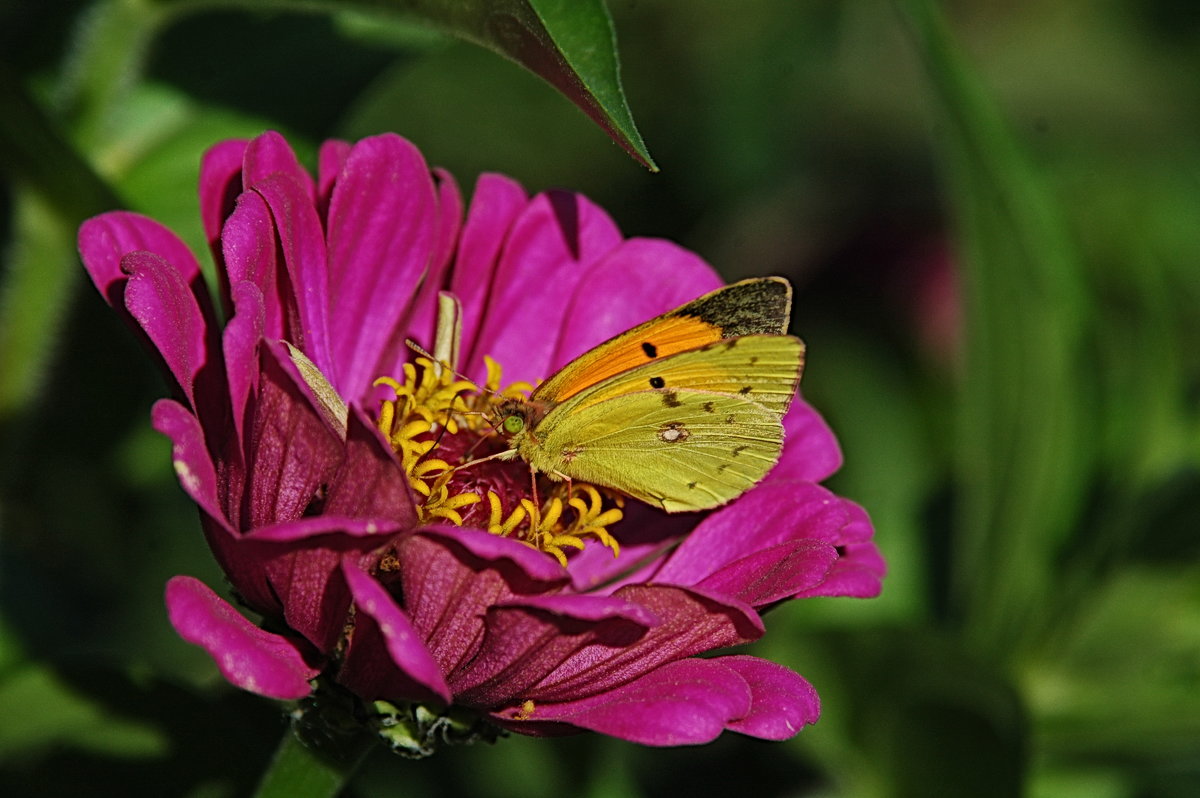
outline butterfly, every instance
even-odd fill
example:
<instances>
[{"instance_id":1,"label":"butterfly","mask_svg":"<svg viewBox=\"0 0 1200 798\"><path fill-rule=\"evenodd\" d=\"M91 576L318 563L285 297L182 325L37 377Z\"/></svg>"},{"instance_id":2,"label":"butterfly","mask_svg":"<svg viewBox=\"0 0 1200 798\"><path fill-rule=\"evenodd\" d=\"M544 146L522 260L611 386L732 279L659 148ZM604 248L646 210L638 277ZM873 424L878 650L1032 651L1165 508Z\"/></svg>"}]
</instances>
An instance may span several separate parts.
<instances>
[{"instance_id":1,"label":"butterfly","mask_svg":"<svg viewBox=\"0 0 1200 798\"><path fill-rule=\"evenodd\" d=\"M705 510L732 500L759 482L780 458L784 434L782 419L796 391L803 370L805 348L802 340L787 334L792 288L783 278L756 278L725 286L620 334L581 355L536 387L527 399L506 399L497 407L498 427L511 447L504 456L524 459L535 474L540 472L555 480L578 481L608 487L670 512Z\"/></svg>"}]
</instances>

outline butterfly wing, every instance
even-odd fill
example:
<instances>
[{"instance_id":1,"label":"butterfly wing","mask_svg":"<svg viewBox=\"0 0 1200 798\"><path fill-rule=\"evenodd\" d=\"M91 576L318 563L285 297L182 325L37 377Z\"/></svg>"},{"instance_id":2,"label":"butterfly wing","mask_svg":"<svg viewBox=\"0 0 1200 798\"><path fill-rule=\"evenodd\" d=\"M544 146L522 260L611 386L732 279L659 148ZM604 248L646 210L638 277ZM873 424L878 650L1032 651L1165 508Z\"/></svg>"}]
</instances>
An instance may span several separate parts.
<instances>
[{"instance_id":1,"label":"butterfly wing","mask_svg":"<svg viewBox=\"0 0 1200 798\"><path fill-rule=\"evenodd\" d=\"M570 402L553 410L522 444L520 454L537 470L613 488L670 512L710 509L736 497L760 481L777 462L782 448L783 430L778 413L743 396L681 389L640 391L575 408Z\"/></svg>"},{"instance_id":2,"label":"butterfly wing","mask_svg":"<svg viewBox=\"0 0 1200 798\"><path fill-rule=\"evenodd\" d=\"M596 403L617 399L622 395L649 390L664 390L663 401L668 401L673 390L688 390L741 396L781 415L787 410L799 384L804 362L804 344L797 337L780 335L748 335L723 340L652 361L615 375L578 393L561 407L578 410Z\"/></svg>"},{"instance_id":3,"label":"butterfly wing","mask_svg":"<svg viewBox=\"0 0 1200 798\"><path fill-rule=\"evenodd\" d=\"M635 327L597 346L564 367L537 388L531 398L542 402L561 403L588 388L616 375L679 353L724 340L755 334L782 334L786 332L790 313L791 288L785 279L774 277L745 280L720 288L663 315Z\"/></svg>"}]
</instances>

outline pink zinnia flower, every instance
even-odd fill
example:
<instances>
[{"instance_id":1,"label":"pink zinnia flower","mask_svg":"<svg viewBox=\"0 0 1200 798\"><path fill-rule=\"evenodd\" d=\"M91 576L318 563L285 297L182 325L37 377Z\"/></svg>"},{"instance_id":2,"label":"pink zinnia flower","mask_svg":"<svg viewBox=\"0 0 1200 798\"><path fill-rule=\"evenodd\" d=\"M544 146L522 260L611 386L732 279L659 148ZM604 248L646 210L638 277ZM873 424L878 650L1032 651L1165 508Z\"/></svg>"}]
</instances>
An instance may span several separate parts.
<instances>
[{"instance_id":1,"label":"pink zinnia flower","mask_svg":"<svg viewBox=\"0 0 1200 798\"><path fill-rule=\"evenodd\" d=\"M818 695L803 678L780 665L747 655L696 656L754 640L763 634L762 611L790 598L877 595L884 569L864 510L817 485L841 464L836 440L815 411L798 398L785 418L787 437L781 462L759 486L716 511L672 515L580 485L570 497L546 483L547 504L533 508L525 464L492 462L449 475L435 463L497 448L481 416L451 414L489 401L453 375L412 357L406 337L432 348L440 290L453 293L462 305L460 371L500 391L498 362L506 379L533 383L603 339L720 285L717 275L697 256L663 240L625 239L607 215L580 195L556 192L529 198L516 182L494 174L481 177L464 220L460 190L446 173L429 169L415 147L393 134L321 147L317 180L307 175L282 137L271 132L253 140L223 142L205 155L200 184L202 215L219 276L225 323L211 303L197 260L171 231L136 213L112 212L85 222L78 237L84 264L106 300L150 340L169 373L176 397L155 404L152 423L172 440L176 472L201 512L203 530L241 605L264 617L263 629L191 576L174 577L165 591L171 621L182 637L206 648L230 683L265 696L299 700L319 681L352 693L383 731L409 708L427 719L470 710L503 728L540 736L587 729L655 746L706 742L728 729L765 739L786 739L819 716Z\"/></svg>"}]
</instances>

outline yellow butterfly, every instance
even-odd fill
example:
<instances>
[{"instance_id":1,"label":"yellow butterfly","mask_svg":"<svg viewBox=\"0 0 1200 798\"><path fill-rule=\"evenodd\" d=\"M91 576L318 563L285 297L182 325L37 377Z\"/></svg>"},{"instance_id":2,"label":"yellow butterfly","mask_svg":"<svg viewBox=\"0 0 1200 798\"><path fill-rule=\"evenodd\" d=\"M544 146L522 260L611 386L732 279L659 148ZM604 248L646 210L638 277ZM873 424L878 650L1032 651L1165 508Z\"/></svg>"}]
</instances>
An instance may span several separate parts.
<instances>
[{"instance_id":1,"label":"yellow butterfly","mask_svg":"<svg viewBox=\"0 0 1200 798\"><path fill-rule=\"evenodd\" d=\"M782 418L796 392L804 362L804 342L786 333L791 303L791 286L781 278L758 278L723 287L608 340L573 361L535 388L528 399L509 399L498 405L499 428L513 447L507 457L521 456L533 470L557 480L573 480L609 487L670 512L708 509L732 500L761 480L779 459L783 442Z\"/></svg>"}]
</instances>

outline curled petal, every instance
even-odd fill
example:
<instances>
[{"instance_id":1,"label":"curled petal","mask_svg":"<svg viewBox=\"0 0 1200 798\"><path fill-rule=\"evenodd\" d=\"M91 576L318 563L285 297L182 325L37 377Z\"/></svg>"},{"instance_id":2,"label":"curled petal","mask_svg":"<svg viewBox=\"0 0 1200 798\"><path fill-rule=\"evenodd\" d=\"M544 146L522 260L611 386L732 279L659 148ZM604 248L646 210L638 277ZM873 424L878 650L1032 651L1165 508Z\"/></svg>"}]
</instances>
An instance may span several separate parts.
<instances>
[{"instance_id":1,"label":"curled petal","mask_svg":"<svg viewBox=\"0 0 1200 798\"><path fill-rule=\"evenodd\" d=\"M203 431L197 418L180 404L172 400L163 399L156 402L152 410L152 424L157 431L167 436L172 442L172 455L173 465L182 487L208 517L229 533L233 531L221 507L216 471L204 441Z\"/></svg>"},{"instance_id":2,"label":"curled petal","mask_svg":"<svg viewBox=\"0 0 1200 798\"><path fill-rule=\"evenodd\" d=\"M201 161L199 186L201 218L209 245L221 273L223 264L221 240L223 223L233 208L236 198L242 191L241 171L248 141L239 139L220 142L206 151Z\"/></svg>"},{"instance_id":3,"label":"curled petal","mask_svg":"<svg viewBox=\"0 0 1200 798\"><path fill-rule=\"evenodd\" d=\"M320 671L306 660L306 648L299 641L259 629L199 580L185 576L176 576L168 582L165 596L171 623L182 638L205 649L215 661L223 676L235 686L267 697L281 699L298 699L310 693L309 681Z\"/></svg>"},{"instance_id":4,"label":"curled petal","mask_svg":"<svg viewBox=\"0 0 1200 798\"><path fill-rule=\"evenodd\" d=\"M126 274L121 265L122 258L131 252L144 251L156 253L176 271L182 281L201 303L208 298L198 262L186 245L171 231L156 221L132 212L114 211L89 219L82 224L78 236L78 245L85 267L97 288L111 306L119 310L123 307L122 296Z\"/></svg>"},{"instance_id":5,"label":"curled petal","mask_svg":"<svg viewBox=\"0 0 1200 798\"><path fill-rule=\"evenodd\" d=\"M355 627L342 671L342 681L362 695L369 697L400 697L420 700L435 697L448 704L451 700L450 690L436 662L409 619L383 587L372 577L347 561L343 561L342 570L356 606ZM379 642L389 657L382 657Z\"/></svg>"}]
</instances>

